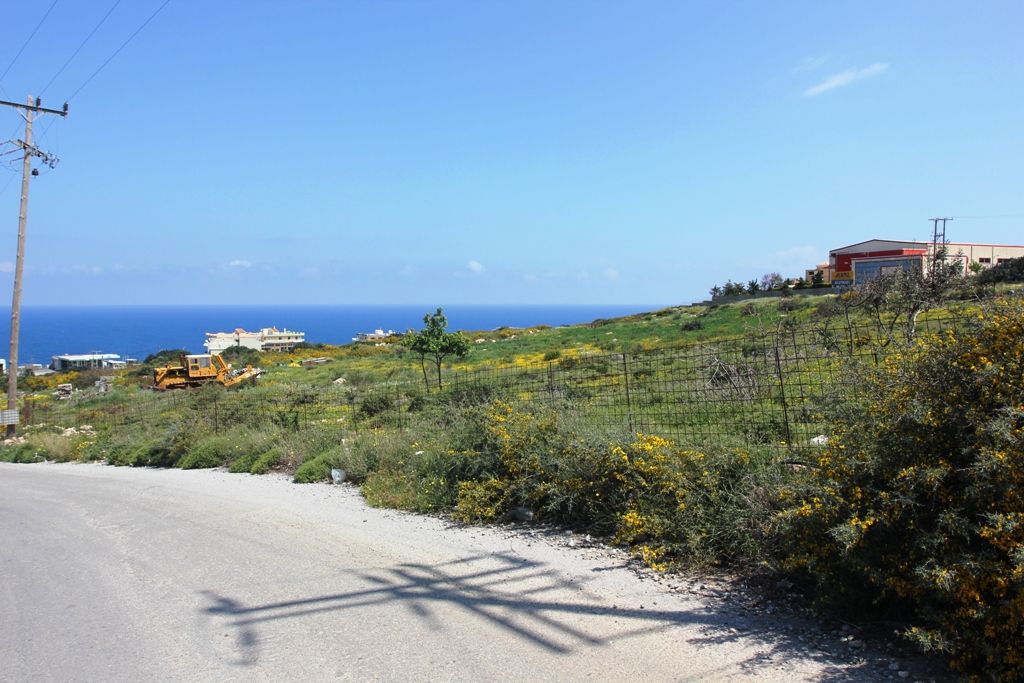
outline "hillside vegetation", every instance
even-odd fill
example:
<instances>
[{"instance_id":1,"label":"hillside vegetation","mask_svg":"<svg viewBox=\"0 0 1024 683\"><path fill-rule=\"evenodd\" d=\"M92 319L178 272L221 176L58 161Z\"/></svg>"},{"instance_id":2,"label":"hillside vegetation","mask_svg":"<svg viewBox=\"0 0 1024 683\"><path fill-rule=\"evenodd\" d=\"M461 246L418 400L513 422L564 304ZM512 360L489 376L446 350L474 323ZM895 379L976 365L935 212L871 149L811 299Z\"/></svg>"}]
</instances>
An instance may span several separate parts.
<instances>
[{"instance_id":1,"label":"hillside vegetation","mask_svg":"<svg viewBox=\"0 0 1024 683\"><path fill-rule=\"evenodd\" d=\"M843 297L792 297L716 306L675 307L586 325L469 332L470 355L445 369L442 388L424 382L417 359L402 344L307 348L259 357L267 372L259 385L232 392L215 387L159 394L143 390L144 374L127 372L112 392L56 403L43 393L33 400L34 422L22 442L5 444L0 457L11 460L100 460L121 466L229 467L233 472L289 471L298 482L326 481L340 468L371 504L444 514L466 523L527 519L584 530L628 547L655 570L716 565L786 576L848 619L901 624L902 633L924 648L948 654L955 668L1015 680L1024 672L1024 658L1016 650L1024 623L1024 500L1017 494L1024 455L1023 302L1018 292L976 290L970 280L924 281L909 273ZM303 358L329 357L325 364L302 367Z\"/></svg>"}]
</instances>

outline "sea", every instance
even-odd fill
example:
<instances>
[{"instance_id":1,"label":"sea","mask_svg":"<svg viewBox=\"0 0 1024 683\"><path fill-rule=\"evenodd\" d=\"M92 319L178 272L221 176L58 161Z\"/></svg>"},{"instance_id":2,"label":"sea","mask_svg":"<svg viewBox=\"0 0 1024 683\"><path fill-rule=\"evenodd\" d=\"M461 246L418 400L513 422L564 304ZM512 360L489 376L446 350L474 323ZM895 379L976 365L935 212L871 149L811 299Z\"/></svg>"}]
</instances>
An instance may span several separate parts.
<instances>
[{"instance_id":1,"label":"sea","mask_svg":"<svg viewBox=\"0 0 1024 683\"><path fill-rule=\"evenodd\" d=\"M140 360L161 349L183 349L202 354L206 332L227 332L242 328L252 331L271 326L305 332L307 341L314 343L346 344L358 333L380 329L401 332L422 327L424 315L437 309L428 305L213 305L201 306L23 306L20 330L19 365L35 363L47 365L55 354L109 353ZM443 307L451 330L482 331L501 327L556 326L582 323L657 309L657 305L455 305ZM6 357L10 332L10 308L0 311L0 357Z\"/></svg>"}]
</instances>

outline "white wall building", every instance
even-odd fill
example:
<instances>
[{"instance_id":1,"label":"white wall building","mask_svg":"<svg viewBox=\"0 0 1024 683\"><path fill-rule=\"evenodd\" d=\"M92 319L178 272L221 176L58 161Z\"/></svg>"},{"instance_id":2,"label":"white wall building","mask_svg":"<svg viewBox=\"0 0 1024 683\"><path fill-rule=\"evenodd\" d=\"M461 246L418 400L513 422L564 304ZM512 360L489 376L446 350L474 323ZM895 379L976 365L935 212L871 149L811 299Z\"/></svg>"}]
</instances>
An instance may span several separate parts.
<instances>
[{"instance_id":1,"label":"white wall building","mask_svg":"<svg viewBox=\"0 0 1024 683\"><path fill-rule=\"evenodd\" d=\"M238 327L234 332L224 332L206 333L205 347L209 353L219 354L231 347L249 348L258 351L287 351L305 341L305 333L285 329L279 330L275 327L262 328L259 332L250 332Z\"/></svg>"},{"instance_id":2,"label":"white wall building","mask_svg":"<svg viewBox=\"0 0 1024 683\"><path fill-rule=\"evenodd\" d=\"M52 356L52 367L54 371L82 370L117 367L123 367L124 363L120 360L120 356L116 354L109 354L96 353L92 354L69 354Z\"/></svg>"}]
</instances>

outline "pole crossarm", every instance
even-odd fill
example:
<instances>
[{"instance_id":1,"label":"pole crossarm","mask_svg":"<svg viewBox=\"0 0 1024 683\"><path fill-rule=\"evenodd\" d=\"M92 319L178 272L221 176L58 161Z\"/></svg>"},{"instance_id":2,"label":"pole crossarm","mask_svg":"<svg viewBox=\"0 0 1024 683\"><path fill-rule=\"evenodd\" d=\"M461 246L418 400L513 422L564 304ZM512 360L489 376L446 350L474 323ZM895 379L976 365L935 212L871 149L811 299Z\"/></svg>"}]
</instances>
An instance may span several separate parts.
<instances>
[{"instance_id":1,"label":"pole crossarm","mask_svg":"<svg viewBox=\"0 0 1024 683\"><path fill-rule=\"evenodd\" d=\"M10 106L16 108L35 112L53 114L65 117L68 115L68 106L65 102L63 109L59 110L42 107L37 99L35 104L19 103L2 100L0 100L0 105Z\"/></svg>"},{"instance_id":2,"label":"pole crossarm","mask_svg":"<svg viewBox=\"0 0 1024 683\"><path fill-rule=\"evenodd\" d=\"M11 140L10 143L15 145L23 150L29 156L34 156L40 158L42 162L53 169L59 162L59 158L54 155L44 151L33 145L28 144L20 140Z\"/></svg>"}]
</instances>

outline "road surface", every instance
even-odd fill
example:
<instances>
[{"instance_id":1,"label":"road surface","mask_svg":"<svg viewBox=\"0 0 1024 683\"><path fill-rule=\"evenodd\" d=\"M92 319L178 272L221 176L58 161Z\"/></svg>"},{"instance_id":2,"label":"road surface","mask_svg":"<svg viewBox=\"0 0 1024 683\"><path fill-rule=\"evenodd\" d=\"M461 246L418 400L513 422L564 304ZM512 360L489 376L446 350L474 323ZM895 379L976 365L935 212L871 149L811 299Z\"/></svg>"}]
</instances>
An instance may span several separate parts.
<instances>
[{"instance_id":1,"label":"road surface","mask_svg":"<svg viewBox=\"0 0 1024 683\"><path fill-rule=\"evenodd\" d=\"M892 672L848 664L787 634L784 628L639 577L607 550L574 548L523 532L497 528L463 528L429 517L369 509L352 486L294 485L279 476L232 475L225 472L134 469L78 464L0 465L0 681L229 681L233 680L482 681L717 681L871 680Z\"/></svg>"}]
</instances>

